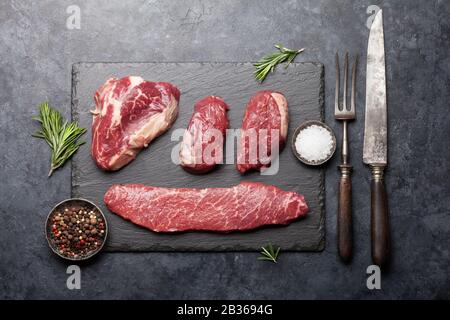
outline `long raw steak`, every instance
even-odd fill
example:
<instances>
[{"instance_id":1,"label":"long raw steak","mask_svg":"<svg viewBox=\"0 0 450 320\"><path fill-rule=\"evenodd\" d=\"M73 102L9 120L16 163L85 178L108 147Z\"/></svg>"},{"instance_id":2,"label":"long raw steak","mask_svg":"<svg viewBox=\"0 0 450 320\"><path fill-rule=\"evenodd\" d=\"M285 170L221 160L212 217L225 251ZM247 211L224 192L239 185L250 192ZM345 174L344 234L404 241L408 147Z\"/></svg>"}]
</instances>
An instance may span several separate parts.
<instances>
[{"instance_id":1,"label":"long raw steak","mask_svg":"<svg viewBox=\"0 0 450 320\"><path fill-rule=\"evenodd\" d=\"M246 107L241 130L240 144L238 149L237 164L237 170L241 173L251 170L263 170L270 166L271 161L273 157L272 151L280 152L284 147L288 131L288 103L284 95L278 92L268 90L264 90L258 92L251 98ZM272 142L278 143L278 149L272 146ZM255 139L249 138L252 133Z\"/></svg>"},{"instance_id":2,"label":"long raw steak","mask_svg":"<svg viewBox=\"0 0 450 320\"><path fill-rule=\"evenodd\" d=\"M213 169L217 163L223 163L223 147L225 134L228 127L227 111L229 108L222 98L215 96L207 96L196 103L194 109L194 113L184 134L180 149L180 165L187 171L194 173L205 173Z\"/></svg>"},{"instance_id":3,"label":"long raw steak","mask_svg":"<svg viewBox=\"0 0 450 320\"><path fill-rule=\"evenodd\" d=\"M204 189L182 188L167 188L147 186L139 184L112 185L104 196L104 201L110 210L125 219L156 232L171 232L193 230L201 230L225 232L240 230L248 230L267 225L288 224L293 220L306 215L309 210L303 196L294 192L287 192L273 186L252 182L242 182L238 185L228 188L208 188Z\"/></svg>"},{"instance_id":4,"label":"long raw steak","mask_svg":"<svg viewBox=\"0 0 450 320\"><path fill-rule=\"evenodd\" d=\"M156 82L146 81L140 77L129 76L120 79L110 78L97 90L94 98L96 105L96 109L92 111L93 115L91 152L93 158L99 167L105 170L118 170L133 160L142 148L147 147L151 141L169 129L177 117L180 92L174 85L164 82Z\"/></svg>"}]
</instances>

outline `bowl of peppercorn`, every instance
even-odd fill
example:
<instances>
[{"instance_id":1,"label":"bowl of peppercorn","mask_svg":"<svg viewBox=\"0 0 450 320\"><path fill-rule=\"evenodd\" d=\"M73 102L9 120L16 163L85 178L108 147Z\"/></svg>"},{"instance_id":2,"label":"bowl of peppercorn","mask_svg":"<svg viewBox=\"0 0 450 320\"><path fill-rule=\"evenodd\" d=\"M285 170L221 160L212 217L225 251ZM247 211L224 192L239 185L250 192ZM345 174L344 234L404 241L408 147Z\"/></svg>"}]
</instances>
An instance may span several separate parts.
<instances>
[{"instance_id":1,"label":"bowl of peppercorn","mask_svg":"<svg viewBox=\"0 0 450 320\"><path fill-rule=\"evenodd\" d=\"M50 247L57 255L64 259L75 261L79 261L88 259L94 256L102 249L107 237L108 228L106 219L101 210L93 203L85 199L77 198L71 198L63 201L57 204L50 212L47 218L46 225L46 237Z\"/></svg>"}]
</instances>

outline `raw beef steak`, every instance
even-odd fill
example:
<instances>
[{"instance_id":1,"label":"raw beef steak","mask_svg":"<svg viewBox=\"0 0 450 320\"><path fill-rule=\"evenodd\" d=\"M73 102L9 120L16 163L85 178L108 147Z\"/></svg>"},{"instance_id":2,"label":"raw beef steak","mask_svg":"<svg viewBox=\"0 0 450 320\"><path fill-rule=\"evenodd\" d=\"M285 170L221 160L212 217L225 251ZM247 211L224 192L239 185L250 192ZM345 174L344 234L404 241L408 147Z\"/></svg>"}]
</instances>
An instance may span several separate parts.
<instances>
[{"instance_id":1,"label":"raw beef steak","mask_svg":"<svg viewBox=\"0 0 450 320\"><path fill-rule=\"evenodd\" d=\"M238 186L227 188L209 188L203 189L181 188L167 188L147 186L138 184L112 185L104 196L105 203L110 210L125 219L156 232L171 232L193 230L202 230L224 232L240 230L248 230L267 225L287 224L293 220L306 215L308 208L303 196L294 192L287 192L273 186L252 182L241 182Z\"/></svg>"},{"instance_id":2,"label":"raw beef steak","mask_svg":"<svg viewBox=\"0 0 450 320\"><path fill-rule=\"evenodd\" d=\"M282 93L267 90L257 92L252 98L247 105L245 112L241 130L241 136L239 144L237 160L237 169L240 173L244 173L249 170L262 170L270 166L270 163L273 156L272 153L273 142L278 144L279 152L284 148L288 130L288 104L286 99ZM265 159L260 158L263 154Z\"/></svg>"},{"instance_id":3,"label":"raw beef steak","mask_svg":"<svg viewBox=\"0 0 450 320\"><path fill-rule=\"evenodd\" d=\"M214 96L208 96L197 102L194 108L194 113L186 130L180 148L180 165L186 170L193 173L204 173L209 171L214 168L216 164L223 162L223 147L225 134L228 127L227 111L229 108L222 98Z\"/></svg>"},{"instance_id":4,"label":"raw beef steak","mask_svg":"<svg viewBox=\"0 0 450 320\"><path fill-rule=\"evenodd\" d=\"M94 99L96 104L96 109L92 111L93 115L91 152L94 160L101 169L114 171L121 168L133 160L142 148L147 147L151 141L169 129L177 117L180 92L174 85L164 82L151 82L135 76L128 76L120 79L110 78L96 91Z\"/></svg>"}]
</instances>

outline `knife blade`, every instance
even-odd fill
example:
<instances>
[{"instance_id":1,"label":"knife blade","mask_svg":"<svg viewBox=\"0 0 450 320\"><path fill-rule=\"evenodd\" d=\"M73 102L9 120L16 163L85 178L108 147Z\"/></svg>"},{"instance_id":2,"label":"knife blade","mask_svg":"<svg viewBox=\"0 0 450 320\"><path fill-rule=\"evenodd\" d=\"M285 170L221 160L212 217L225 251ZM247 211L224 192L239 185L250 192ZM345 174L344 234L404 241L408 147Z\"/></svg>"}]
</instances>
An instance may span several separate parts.
<instances>
[{"instance_id":1,"label":"knife blade","mask_svg":"<svg viewBox=\"0 0 450 320\"><path fill-rule=\"evenodd\" d=\"M374 19L370 29L367 53L366 88L365 131L364 130L363 162L370 166L372 176L371 181L371 241L372 259L375 264L381 267L385 267L388 262L390 251L390 243L387 199L384 178L384 170L387 164L387 110L386 87L385 59L384 38L382 10L379 10Z\"/></svg>"},{"instance_id":2,"label":"knife blade","mask_svg":"<svg viewBox=\"0 0 450 320\"><path fill-rule=\"evenodd\" d=\"M365 128L363 154L363 162L370 165L387 165L387 109L386 94L385 61L384 38L382 16L382 10L379 10L374 19L370 30L367 54L366 85L366 97Z\"/></svg>"}]
</instances>

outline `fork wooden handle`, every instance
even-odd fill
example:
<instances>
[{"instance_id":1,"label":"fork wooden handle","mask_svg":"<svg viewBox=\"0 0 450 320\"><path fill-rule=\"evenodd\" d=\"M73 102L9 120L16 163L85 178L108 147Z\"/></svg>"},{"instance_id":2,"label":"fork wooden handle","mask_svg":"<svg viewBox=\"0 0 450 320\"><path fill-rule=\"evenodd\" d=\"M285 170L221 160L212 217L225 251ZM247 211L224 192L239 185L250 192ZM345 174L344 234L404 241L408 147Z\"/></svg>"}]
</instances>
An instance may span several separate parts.
<instances>
[{"instance_id":1,"label":"fork wooden handle","mask_svg":"<svg viewBox=\"0 0 450 320\"><path fill-rule=\"evenodd\" d=\"M337 222L338 226L338 247L339 255L344 262L348 262L352 259L353 243L352 209L352 183L351 181L352 165L340 165L341 175L339 185L338 212Z\"/></svg>"},{"instance_id":2,"label":"fork wooden handle","mask_svg":"<svg viewBox=\"0 0 450 320\"><path fill-rule=\"evenodd\" d=\"M373 263L381 267L387 267L390 251L390 238L389 231L388 210L385 186L384 181L384 166L371 166L372 175L371 188L371 247Z\"/></svg>"}]
</instances>

